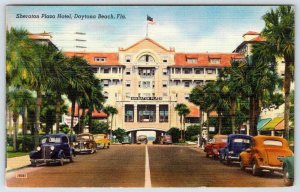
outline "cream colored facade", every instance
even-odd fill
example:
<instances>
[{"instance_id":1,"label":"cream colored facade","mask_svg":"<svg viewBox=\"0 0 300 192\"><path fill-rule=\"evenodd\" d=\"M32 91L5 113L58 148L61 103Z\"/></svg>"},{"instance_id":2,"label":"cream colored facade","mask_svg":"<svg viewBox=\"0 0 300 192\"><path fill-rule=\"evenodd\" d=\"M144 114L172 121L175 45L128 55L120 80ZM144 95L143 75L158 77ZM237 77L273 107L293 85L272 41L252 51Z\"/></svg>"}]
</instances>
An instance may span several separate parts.
<instances>
[{"instance_id":1,"label":"cream colored facade","mask_svg":"<svg viewBox=\"0 0 300 192\"><path fill-rule=\"evenodd\" d=\"M203 84L207 82L216 80L220 69L225 66L223 60L226 60L227 66L230 62L227 57L223 58L223 54L212 54L211 56L216 62L210 63L210 54L177 54L174 48L167 49L157 43L150 38L146 38L125 49L120 48L116 54L119 61L114 63L109 62L109 56L105 57L105 52L99 57L95 52L95 59L90 62L95 72L95 76L101 80L103 87L103 92L107 99L105 105L110 105L118 109L118 114L114 117L113 129L120 127L129 132L139 130L153 130L165 132L172 127L180 127L179 117L174 107L179 103L184 103L191 108L191 113L188 117L188 121L187 125L198 122L199 116L198 108L188 101L189 94L194 87L198 84ZM179 59L184 59L182 64ZM207 57L207 61L202 59ZM95 63L95 60L100 61Z\"/></svg>"}]
</instances>

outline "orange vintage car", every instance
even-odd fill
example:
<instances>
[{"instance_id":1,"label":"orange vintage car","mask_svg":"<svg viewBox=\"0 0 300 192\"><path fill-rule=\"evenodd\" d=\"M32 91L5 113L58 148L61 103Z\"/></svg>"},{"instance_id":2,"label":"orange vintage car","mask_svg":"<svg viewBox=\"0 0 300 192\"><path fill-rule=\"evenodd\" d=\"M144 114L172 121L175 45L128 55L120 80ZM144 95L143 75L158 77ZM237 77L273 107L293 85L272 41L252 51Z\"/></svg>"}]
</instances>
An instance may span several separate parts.
<instances>
[{"instance_id":1,"label":"orange vintage car","mask_svg":"<svg viewBox=\"0 0 300 192\"><path fill-rule=\"evenodd\" d=\"M206 157L212 156L211 157L214 159L218 158L219 154L219 149L224 148L227 143L227 140L228 136L226 135L220 135L218 134L213 137L212 141L207 144L204 149L204 152L206 152Z\"/></svg>"},{"instance_id":2,"label":"orange vintage car","mask_svg":"<svg viewBox=\"0 0 300 192\"><path fill-rule=\"evenodd\" d=\"M240 167L243 171L247 167L252 167L252 175L261 175L262 171L263 170L278 171L282 171L282 159L285 157L294 155L290 149L287 141L283 138L275 136L266 136L261 135L253 137L253 141L251 147L247 149L240 154Z\"/></svg>"}]
</instances>

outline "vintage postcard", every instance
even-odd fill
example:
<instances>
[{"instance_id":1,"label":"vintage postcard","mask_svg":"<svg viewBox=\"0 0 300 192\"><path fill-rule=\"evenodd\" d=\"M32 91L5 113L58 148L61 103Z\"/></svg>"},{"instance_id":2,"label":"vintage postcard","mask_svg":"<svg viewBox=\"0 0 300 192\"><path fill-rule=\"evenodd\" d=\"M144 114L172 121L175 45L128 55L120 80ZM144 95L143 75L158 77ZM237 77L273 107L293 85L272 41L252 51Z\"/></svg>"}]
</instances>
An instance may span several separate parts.
<instances>
[{"instance_id":1,"label":"vintage postcard","mask_svg":"<svg viewBox=\"0 0 300 192\"><path fill-rule=\"evenodd\" d=\"M6 5L6 187L134 187L142 188L175 187L278 187L293 186L294 176L294 86L295 54L294 50L295 28L295 8L291 5L256 6L228 5L209 6L167 5L144 6L140 5L113 6L55 5Z\"/></svg>"}]
</instances>

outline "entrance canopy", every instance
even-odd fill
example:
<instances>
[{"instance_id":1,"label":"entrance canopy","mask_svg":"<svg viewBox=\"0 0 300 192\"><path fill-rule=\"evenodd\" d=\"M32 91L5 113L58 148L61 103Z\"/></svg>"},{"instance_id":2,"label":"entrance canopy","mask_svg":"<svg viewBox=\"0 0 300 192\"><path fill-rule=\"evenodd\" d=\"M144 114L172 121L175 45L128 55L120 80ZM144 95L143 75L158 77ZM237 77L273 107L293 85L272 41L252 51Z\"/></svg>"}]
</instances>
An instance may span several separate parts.
<instances>
[{"instance_id":1,"label":"entrance canopy","mask_svg":"<svg viewBox=\"0 0 300 192\"><path fill-rule=\"evenodd\" d=\"M279 124L283 121L283 117L275 117L274 119L269 122L264 126L263 127L261 130L264 131L268 131L275 130L277 126L277 130L280 130L281 125Z\"/></svg>"}]
</instances>

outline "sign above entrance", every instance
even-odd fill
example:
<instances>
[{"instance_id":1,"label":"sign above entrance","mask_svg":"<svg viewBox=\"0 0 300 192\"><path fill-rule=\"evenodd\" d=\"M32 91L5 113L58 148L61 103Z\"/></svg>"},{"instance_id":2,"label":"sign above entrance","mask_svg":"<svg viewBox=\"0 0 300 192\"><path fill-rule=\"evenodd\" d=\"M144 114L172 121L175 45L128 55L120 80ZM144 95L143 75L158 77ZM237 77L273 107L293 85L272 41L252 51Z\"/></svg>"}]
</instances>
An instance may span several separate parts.
<instances>
[{"instance_id":1,"label":"sign above entrance","mask_svg":"<svg viewBox=\"0 0 300 192\"><path fill-rule=\"evenodd\" d=\"M162 97L131 97L131 100L162 100Z\"/></svg>"}]
</instances>

